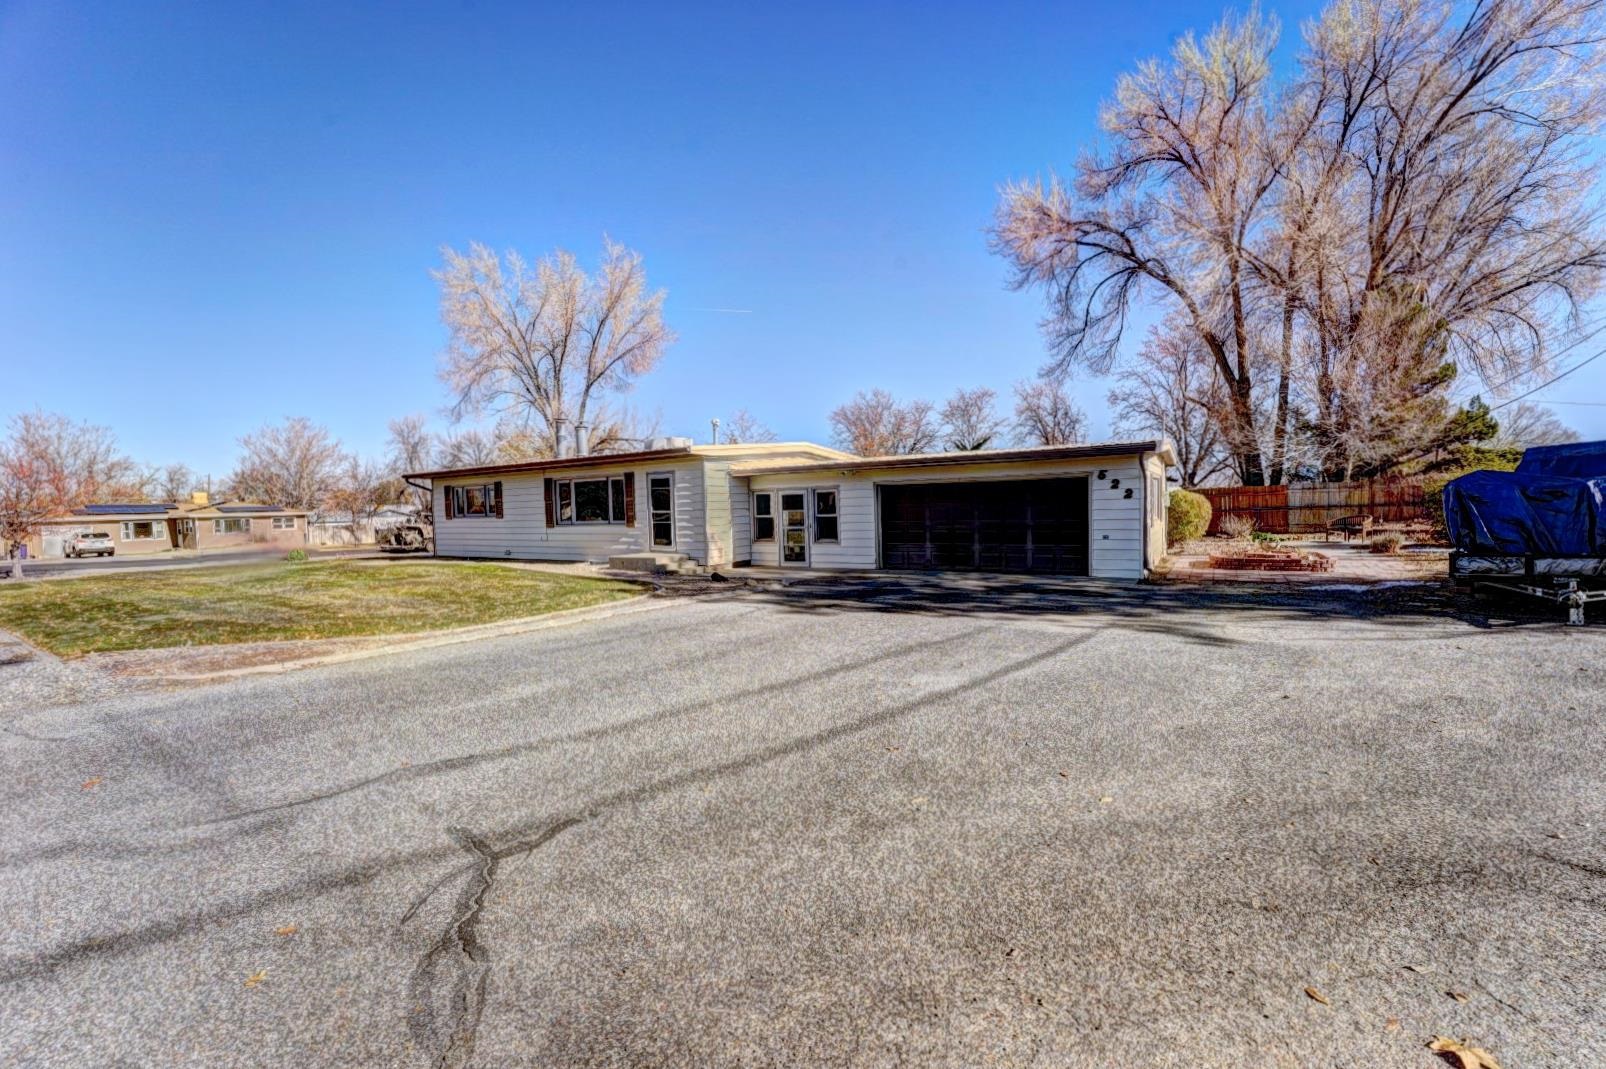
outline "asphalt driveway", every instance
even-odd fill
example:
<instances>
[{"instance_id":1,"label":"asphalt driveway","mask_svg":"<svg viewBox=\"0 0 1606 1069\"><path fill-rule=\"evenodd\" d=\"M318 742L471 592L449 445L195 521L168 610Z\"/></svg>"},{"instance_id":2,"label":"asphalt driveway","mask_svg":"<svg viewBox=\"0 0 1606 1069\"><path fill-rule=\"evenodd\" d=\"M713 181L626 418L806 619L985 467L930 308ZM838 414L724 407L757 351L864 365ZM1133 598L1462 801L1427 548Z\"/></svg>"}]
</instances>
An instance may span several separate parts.
<instances>
[{"instance_id":1,"label":"asphalt driveway","mask_svg":"<svg viewBox=\"0 0 1606 1069\"><path fill-rule=\"evenodd\" d=\"M0 666L0 1065L737 1066L1441 1066L1424 1045L1436 1033L1475 1041L1509 1068L1606 1064L1606 628L1495 621L1412 593L1280 598L1068 584L1019 587L930 580L690 598L612 620L199 689L129 693L44 662Z\"/></svg>"}]
</instances>

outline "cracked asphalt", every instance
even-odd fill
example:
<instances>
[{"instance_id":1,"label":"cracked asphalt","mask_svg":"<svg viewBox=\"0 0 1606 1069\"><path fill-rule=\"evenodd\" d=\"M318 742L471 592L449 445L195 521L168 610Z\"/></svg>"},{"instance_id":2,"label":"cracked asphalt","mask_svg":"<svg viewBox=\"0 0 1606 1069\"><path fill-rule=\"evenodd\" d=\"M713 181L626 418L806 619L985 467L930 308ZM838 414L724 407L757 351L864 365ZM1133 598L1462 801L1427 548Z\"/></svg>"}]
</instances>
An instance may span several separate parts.
<instances>
[{"instance_id":1,"label":"cracked asphalt","mask_svg":"<svg viewBox=\"0 0 1606 1069\"><path fill-rule=\"evenodd\" d=\"M1606 629L1500 617L1426 592L1259 594L913 578L671 600L644 614L203 688L114 692L74 683L71 665L0 664L0 1064L28 1066L1440 1066L1424 1045L1437 1034L1472 1040L1510 1068L1606 1065Z\"/></svg>"}]
</instances>

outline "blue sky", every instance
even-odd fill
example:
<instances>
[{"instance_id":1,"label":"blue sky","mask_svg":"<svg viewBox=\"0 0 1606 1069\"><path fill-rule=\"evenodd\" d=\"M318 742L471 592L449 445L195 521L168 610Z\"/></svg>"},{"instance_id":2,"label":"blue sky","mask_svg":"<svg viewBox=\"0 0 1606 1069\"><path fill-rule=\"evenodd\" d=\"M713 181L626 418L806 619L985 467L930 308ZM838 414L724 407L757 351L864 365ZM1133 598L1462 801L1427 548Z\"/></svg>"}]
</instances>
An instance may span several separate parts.
<instances>
[{"instance_id":1,"label":"blue sky","mask_svg":"<svg viewBox=\"0 0 1606 1069\"><path fill-rule=\"evenodd\" d=\"M431 271L441 245L478 241L535 256L561 245L593 261L604 232L642 252L681 340L629 400L673 432L706 436L708 419L745 406L784 437L825 439L829 409L866 386L938 400L962 384L1007 388L1043 362L1040 295L1006 291L1004 265L985 248L998 183L1071 165L1118 73L1220 15L1221 6L1137 1L1114 5L943 5L798 5L449 5L0 3L0 417L35 406L114 427L126 451L149 463L180 461L220 477L233 465L239 435L294 414L324 422L351 448L377 454L388 418L448 403L434 373L444 336ZM1606 402L1606 359L1541 396ZM1075 384L1096 435L1106 433L1105 379ZM1581 432L1606 438L1606 406L1558 409ZM1290 43L1314 3L1271 3Z\"/></svg>"}]
</instances>

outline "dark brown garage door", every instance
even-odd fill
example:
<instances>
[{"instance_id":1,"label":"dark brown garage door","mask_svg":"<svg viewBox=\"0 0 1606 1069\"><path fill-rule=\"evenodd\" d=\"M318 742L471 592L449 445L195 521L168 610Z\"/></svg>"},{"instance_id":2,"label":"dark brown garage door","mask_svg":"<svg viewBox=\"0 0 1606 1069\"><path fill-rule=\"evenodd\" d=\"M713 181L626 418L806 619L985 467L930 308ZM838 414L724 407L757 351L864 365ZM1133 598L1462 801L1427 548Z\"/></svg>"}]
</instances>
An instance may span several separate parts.
<instances>
[{"instance_id":1,"label":"dark brown garage door","mask_svg":"<svg viewBox=\"0 0 1606 1069\"><path fill-rule=\"evenodd\" d=\"M1088 491L1086 478L940 484L882 484L880 492L882 566L891 569L956 569L1084 575L1088 573Z\"/></svg>"}]
</instances>

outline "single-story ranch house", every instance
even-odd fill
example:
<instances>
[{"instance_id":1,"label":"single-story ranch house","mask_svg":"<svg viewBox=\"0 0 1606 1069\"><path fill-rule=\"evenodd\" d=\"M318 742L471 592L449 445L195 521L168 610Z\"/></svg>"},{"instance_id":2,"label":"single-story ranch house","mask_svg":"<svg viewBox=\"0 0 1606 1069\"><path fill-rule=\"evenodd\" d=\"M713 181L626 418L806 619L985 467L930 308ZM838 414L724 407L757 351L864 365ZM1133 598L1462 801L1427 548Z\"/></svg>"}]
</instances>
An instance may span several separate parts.
<instances>
[{"instance_id":1,"label":"single-story ranch house","mask_svg":"<svg viewBox=\"0 0 1606 1069\"><path fill-rule=\"evenodd\" d=\"M307 512L301 510L244 502L211 503L206 492L196 492L188 503L93 503L41 522L39 531L28 540L29 557L62 557L66 540L74 534L96 532L110 535L115 554L147 554L179 549L204 549L260 544L293 548L307 543Z\"/></svg>"},{"instance_id":2,"label":"single-story ranch house","mask_svg":"<svg viewBox=\"0 0 1606 1069\"><path fill-rule=\"evenodd\" d=\"M432 484L437 556L598 562L644 552L709 566L754 565L822 569L893 569L1031 572L1136 580L1157 562L1165 549L1166 468L1176 459L1166 439L1035 448L865 458L810 443L692 445L687 439L657 439L648 450L623 454L572 456L522 463L409 473Z\"/></svg>"}]
</instances>

